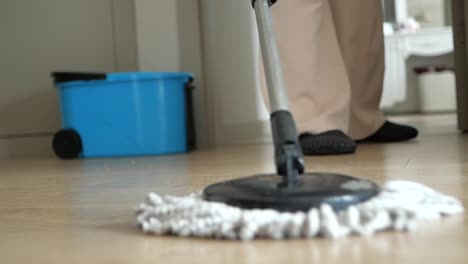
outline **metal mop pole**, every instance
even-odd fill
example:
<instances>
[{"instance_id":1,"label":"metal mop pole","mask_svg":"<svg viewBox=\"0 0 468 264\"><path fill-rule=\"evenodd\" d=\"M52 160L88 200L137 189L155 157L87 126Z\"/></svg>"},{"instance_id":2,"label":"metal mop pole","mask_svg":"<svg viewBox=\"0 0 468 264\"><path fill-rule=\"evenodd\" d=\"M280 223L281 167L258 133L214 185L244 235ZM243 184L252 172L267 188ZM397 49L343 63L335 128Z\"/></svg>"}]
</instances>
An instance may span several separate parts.
<instances>
[{"instance_id":1,"label":"metal mop pole","mask_svg":"<svg viewBox=\"0 0 468 264\"><path fill-rule=\"evenodd\" d=\"M302 151L298 141L298 136L295 122L292 115L289 110L287 93L281 65L280 56L277 45L270 11L270 7L278 1L276 0L252 0L252 4L255 10L262 53L268 90L269 99L271 107L271 123L273 138L275 149L275 158L278 174L284 177L283 185L291 187L298 183L298 176L304 172L304 159Z\"/></svg>"},{"instance_id":2,"label":"metal mop pole","mask_svg":"<svg viewBox=\"0 0 468 264\"><path fill-rule=\"evenodd\" d=\"M272 112L284 110L288 111L289 109L285 83L278 49L270 11L269 9L272 4L272 1L266 0L257 1L253 0L254 8L255 8L258 28L259 35L265 70L269 98Z\"/></svg>"}]
</instances>

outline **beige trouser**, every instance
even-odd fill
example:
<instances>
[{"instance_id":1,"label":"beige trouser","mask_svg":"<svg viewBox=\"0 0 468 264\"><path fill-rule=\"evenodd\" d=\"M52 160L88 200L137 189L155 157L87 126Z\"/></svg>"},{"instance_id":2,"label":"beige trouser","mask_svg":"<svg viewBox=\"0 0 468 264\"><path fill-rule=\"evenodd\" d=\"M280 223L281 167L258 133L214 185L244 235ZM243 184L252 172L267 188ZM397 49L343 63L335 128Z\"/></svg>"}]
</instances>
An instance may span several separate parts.
<instances>
[{"instance_id":1,"label":"beige trouser","mask_svg":"<svg viewBox=\"0 0 468 264\"><path fill-rule=\"evenodd\" d=\"M385 119L379 108L383 86L384 68L384 51L381 1L375 0L281 0L272 7L272 12L289 99L290 109L296 121L299 133L309 132L316 133L337 129L341 130L354 139L361 139L374 133L384 123ZM265 93L265 82L262 77L263 90Z\"/></svg>"}]
</instances>

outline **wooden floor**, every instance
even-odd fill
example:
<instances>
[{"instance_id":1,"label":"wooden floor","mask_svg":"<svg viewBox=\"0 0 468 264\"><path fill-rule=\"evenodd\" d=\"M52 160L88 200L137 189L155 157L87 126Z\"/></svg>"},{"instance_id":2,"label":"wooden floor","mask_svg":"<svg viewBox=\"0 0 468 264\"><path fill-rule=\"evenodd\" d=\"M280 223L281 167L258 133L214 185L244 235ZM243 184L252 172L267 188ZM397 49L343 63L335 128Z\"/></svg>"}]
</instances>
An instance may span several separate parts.
<instances>
[{"instance_id":1,"label":"wooden floor","mask_svg":"<svg viewBox=\"0 0 468 264\"><path fill-rule=\"evenodd\" d=\"M153 237L142 234L135 225L133 208L151 191L167 194L185 194L199 190L208 184L222 180L258 173L273 171L272 148L268 146L239 146L213 150L198 151L188 155L126 159L86 160L65 162L54 159L0 160L0 263L192 263L393 263L415 264L420 263L468 263L468 221L462 216L425 224L413 233L384 233L368 238L353 237L336 241L316 240L274 242L270 241L234 242ZM309 171L329 171L345 173L375 180L379 183L392 179L405 179L418 181L460 198L468 204L468 136L457 133L454 115L407 117L397 119L417 125L422 134L416 142L384 145L362 145L355 155L336 157L313 157L306 160Z\"/></svg>"}]
</instances>

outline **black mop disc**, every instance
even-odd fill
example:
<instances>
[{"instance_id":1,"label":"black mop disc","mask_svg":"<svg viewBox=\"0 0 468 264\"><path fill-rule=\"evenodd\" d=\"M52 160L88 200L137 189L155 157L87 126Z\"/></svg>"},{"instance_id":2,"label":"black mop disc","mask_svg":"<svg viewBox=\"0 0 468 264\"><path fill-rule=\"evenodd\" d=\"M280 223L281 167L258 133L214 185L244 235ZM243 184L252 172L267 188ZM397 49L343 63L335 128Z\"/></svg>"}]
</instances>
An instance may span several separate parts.
<instances>
[{"instance_id":1,"label":"black mop disc","mask_svg":"<svg viewBox=\"0 0 468 264\"><path fill-rule=\"evenodd\" d=\"M300 176L301 183L296 186L287 188L281 187L282 177L274 174L259 175L220 183L212 185L206 188L203 193L204 199L208 201L219 202L246 209L273 209L279 211L286 212L307 211L313 208L319 207L323 204L328 204L338 211L346 208L349 206L363 202L375 196L379 193L379 188L375 183L365 180L359 179L344 175L325 173L307 173Z\"/></svg>"}]
</instances>

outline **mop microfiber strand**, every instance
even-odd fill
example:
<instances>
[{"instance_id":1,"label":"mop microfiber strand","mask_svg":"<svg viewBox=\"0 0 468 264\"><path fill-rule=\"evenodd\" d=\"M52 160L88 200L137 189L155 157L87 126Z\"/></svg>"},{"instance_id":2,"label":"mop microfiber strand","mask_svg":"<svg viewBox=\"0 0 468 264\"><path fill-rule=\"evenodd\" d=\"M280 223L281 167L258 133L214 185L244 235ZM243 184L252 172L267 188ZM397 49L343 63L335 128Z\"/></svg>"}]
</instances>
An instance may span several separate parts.
<instances>
[{"instance_id":1,"label":"mop microfiber strand","mask_svg":"<svg viewBox=\"0 0 468 264\"><path fill-rule=\"evenodd\" d=\"M204 201L200 193L182 197L168 196L161 196L151 192L143 202L137 207L136 214L138 225L146 233L158 235L173 235L177 236L237 240L310 238L321 237L334 239L352 235L371 235L377 232L390 230L399 231L409 231L414 230L419 222L439 219L445 216L460 214L464 212L464 208L461 202L455 198L441 193L421 184L407 181L389 181L383 186L379 195L363 203L348 208L336 213L329 205L325 204L316 209L312 209L308 212L284 213L272 210L246 210L220 203Z\"/></svg>"}]
</instances>

